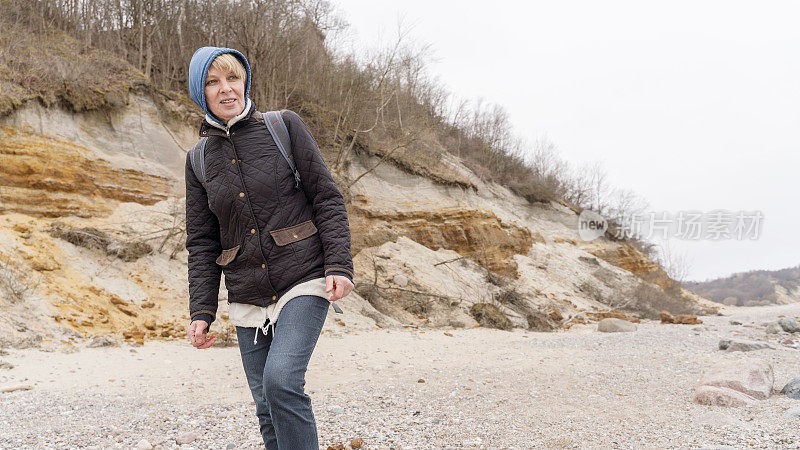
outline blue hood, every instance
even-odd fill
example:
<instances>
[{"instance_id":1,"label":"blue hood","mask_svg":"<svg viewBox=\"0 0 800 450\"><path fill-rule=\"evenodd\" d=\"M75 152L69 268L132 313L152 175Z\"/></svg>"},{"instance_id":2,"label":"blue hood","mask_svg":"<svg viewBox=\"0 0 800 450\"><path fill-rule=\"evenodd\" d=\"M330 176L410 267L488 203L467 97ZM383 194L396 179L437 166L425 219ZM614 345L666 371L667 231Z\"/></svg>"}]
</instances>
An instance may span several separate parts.
<instances>
[{"instance_id":1,"label":"blue hood","mask_svg":"<svg viewBox=\"0 0 800 450\"><path fill-rule=\"evenodd\" d=\"M202 47L195 52L191 59L189 67L189 89L191 98L208 116L221 125L225 126L217 117L210 112L207 106L204 90L205 81L208 70L213 60L218 56L225 53L230 53L237 57L243 65L246 71L246 82L244 94L246 104L249 97L249 92L251 81L251 73L249 64L243 54L236 50L228 48L216 47Z\"/></svg>"}]
</instances>

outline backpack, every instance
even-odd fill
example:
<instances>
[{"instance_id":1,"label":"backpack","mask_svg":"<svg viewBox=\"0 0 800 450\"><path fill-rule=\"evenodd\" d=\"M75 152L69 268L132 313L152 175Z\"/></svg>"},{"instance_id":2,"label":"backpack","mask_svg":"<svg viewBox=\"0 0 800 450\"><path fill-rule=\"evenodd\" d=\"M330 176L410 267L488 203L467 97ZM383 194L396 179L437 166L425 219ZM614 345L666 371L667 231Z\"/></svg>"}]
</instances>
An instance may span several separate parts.
<instances>
[{"instance_id":1,"label":"backpack","mask_svg":"<svg viewBox=\"0 0 800 450\"><path fill-rule=\"evenodd\" d=\"M291 156L293 155L286 150L291 150L291 141L289 133L281 114L282 111L269 111L271 112L261 113L268 130L284 158L294 173L295 183L295 189L300 189L300 176ZM205 157L205 148L207 137L203 137L197 142L190 152L190 159L193 171L198 180L204 185L206 181L206 174L204 161Z\"/></svg>"}]
</instances>

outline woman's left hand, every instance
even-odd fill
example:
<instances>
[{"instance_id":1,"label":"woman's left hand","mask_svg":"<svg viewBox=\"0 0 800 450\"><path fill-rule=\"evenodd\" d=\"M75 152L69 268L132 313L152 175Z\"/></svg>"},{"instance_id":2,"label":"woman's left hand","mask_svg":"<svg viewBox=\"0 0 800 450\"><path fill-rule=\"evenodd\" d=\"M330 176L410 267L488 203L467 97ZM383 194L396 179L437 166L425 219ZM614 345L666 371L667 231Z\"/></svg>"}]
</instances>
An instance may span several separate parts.
<instances>
[{"instance_id":1,"label":"woman's left hand","mask_svg":"<svg viewBox=\"0 0 800 450\"><path fill-rule=\"evenodd\" d=\"M328 275L326 278L326 292L333 292L328 300L334 302L348 295L354 289L354 285L347 277L340 275Z\"/></svg>"}]
</instances>

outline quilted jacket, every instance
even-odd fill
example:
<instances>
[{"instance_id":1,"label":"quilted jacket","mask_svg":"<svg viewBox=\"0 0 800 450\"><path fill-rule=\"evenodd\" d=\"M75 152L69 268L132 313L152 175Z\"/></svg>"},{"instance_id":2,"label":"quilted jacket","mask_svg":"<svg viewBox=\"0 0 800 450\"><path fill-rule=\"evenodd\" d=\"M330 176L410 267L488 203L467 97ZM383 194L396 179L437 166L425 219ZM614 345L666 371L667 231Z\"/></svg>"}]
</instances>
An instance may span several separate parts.
<instances>
[{"instance_id":1,"label":"quilted jacket","mask_svg":"<svg viewBox=\"0 0 800 450\"><path fill-rule=\"evenodd\" d=\"M293 173L269 133L259 112L252 106L248 114L225 131L203 122L199 136L208 138L205 151L206 182L202 184L194 174L188 154L186 161L186 219L190 305L190 316L209 314L216 316L221 271L224 275L229 301L264 306L274 303L284 293L299 283L331 274L344 273L353 278L353 266L350 250L350 233L345 203L307 126L295 112L286 109L282 114L291 138L293 158L301 177L301 188L297 190Z\"/></svg>"}]
</instances>

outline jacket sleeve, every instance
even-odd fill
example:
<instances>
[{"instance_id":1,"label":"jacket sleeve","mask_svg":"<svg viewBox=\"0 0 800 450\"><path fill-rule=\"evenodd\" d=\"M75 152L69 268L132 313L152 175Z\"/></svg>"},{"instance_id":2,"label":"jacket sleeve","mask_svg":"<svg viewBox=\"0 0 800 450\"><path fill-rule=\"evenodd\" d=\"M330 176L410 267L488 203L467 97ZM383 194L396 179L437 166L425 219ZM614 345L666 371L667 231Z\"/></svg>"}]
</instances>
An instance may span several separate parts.
<instances>
[{"instance_id":1,"label":"jacket sleeve","mask_svg":"<svg viewBox=\"0 0 800 450\"><path fill-rule=\"evenodd\" d=\"M287 109L282 115L289 131L291 142L293 159L300 174L301 184L313 208L315 221L323 245L325 276L333 272L343 272L353 278L353 265L350 249L351 243L350 230L344 198L336 185L324 160L319 148L308 127L297 113Z\"/></svg>"},{"instance_id":2,"label":"jacket sleeve","mask_svg":"<svg viewBox=\"0 0 800 450\"><path fill-rule=\"evenodd\" d=\"M189 155L187 153L185 172L186 194L186 246L188 254L189 314L193 320L197 314L210 314L213 320L216 316L220 283L221 267L215 263L221 251L220 233L218 219L209 208L206 190L202 185L193 172Z\"/></svg>"}]
</instances>

